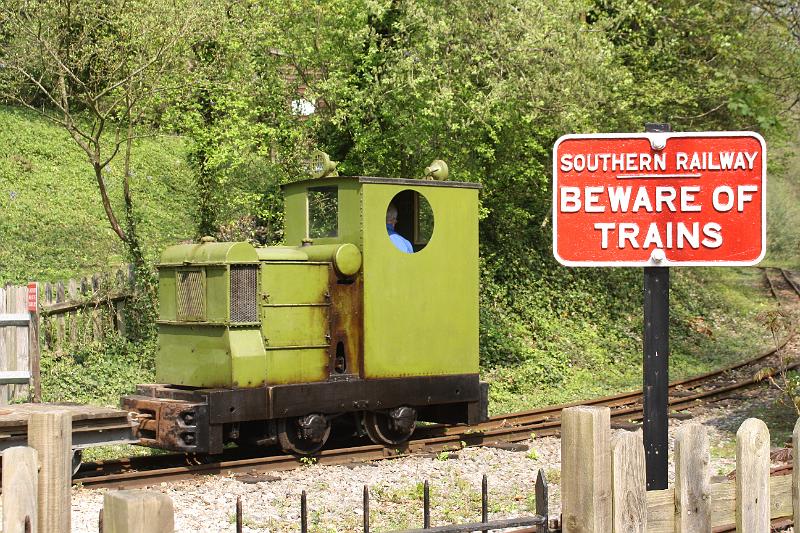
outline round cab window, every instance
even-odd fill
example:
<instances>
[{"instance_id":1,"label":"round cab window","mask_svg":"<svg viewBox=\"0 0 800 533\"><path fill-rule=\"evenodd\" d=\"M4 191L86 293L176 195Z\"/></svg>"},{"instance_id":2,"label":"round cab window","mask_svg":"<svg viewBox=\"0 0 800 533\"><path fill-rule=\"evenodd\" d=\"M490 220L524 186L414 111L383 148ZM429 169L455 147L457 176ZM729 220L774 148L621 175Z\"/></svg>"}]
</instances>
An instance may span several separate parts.
<instances>
[{"instance_id":1,"label":"round cab window","mask_svg":"<svg viewBox=\"0 0 800 533\"><path fill-rule=\"evenodd\" d=\"M395 195L387 207L386 214L386 227L389 240L399 250L404 253L415 253L425 248L432 237L434 229L434 216L433 211L427 199L421 194L412 190L405 190Z\"/></svg>"}]
</instances>

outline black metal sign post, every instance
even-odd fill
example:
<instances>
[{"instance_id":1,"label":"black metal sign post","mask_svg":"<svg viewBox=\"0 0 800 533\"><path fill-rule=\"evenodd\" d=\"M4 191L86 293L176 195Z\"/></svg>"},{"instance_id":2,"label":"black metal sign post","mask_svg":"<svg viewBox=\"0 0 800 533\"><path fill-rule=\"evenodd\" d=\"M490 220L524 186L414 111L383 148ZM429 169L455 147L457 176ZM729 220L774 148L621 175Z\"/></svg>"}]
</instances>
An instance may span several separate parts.
<instances>
[{"instance_id":1,"label":"black metal sign post","mask_svg":"<svg viewBox=\"0 0 800 533\"><path fill-rule=\"evenodd\" d=\"M657 490L666 489L668 484L668 388L669 378L668 371L669 349L669 267L644 267L643 287L644 291L643 384L644 399L643 404L643 435L646 463L646 480L647 490ZM645 132L668 132L672 129L669 124L657 124L649 123L645 125Z\"/></svg>"}]
</instances>

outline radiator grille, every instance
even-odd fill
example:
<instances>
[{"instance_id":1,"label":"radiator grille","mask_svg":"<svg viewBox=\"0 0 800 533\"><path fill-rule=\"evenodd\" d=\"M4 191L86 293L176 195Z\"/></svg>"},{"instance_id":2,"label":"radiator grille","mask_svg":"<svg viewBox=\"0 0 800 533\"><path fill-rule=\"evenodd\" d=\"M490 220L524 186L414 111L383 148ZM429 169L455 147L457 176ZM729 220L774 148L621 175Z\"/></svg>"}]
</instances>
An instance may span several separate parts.
<instances>
[{"instance_id":1,"label":"radiator grille","mask_svg":"<svg viewBox=\"0 0 800 533\"><path fill-rule=\"evenodd\" d=\"M205 301L203 287L203 280L202 271L198 270L188 270L186 271L179 271L178 276L177 299L177 319L183 321L201 321L205 319Z\"/></svg>"},{"instance_id":2,"label":"radiator grille","mask_svg":"<svg viewBox=\"0 0 800 533\"><path fill-rule=\"evenodd\" d=\"M258 265L240 265L238 266L232 266L230 270L231 287L230 302L230 317L232 323L247 323L258 322L258 302L257 298L258 294Z\"/></svg>"}]
</instances>

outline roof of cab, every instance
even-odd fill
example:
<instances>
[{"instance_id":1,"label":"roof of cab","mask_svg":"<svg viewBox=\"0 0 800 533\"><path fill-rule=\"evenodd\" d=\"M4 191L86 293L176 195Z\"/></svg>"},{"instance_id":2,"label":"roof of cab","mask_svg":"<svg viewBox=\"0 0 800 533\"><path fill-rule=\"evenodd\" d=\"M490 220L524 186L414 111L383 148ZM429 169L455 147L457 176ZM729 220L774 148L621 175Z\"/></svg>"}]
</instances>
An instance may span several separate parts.
<instances>
[{"instance_id":1,"label":"roof of cab","mask_svg":"<svg viewBox=\"0 0 800 533\"><path fill-rule=\"evenodd\" d=\"M174 245L165 249L161 255L160 266L175 266L197 264L253 263L258 263L259 257L254 247L247 242L206 242L208 243Z\"/></svg>"},{"instance_id":2,"label":"roof of cab","mask_svg":"<svg viewBox=\"0 0 800 533\"><path fill-rule=\"evenodd\" d=\"M353 180L362 183L388 184L399 185L436 187L457 188L481 189L482 185L478 183L453 181L443 181L420 179L390 178L382 177L358 176L338 176L336 177L314 178L301 180L284 184L280 186L284 191L288 188L303 187L310 185L332 185L338 182Z\"/></svg>"}]
</instances>

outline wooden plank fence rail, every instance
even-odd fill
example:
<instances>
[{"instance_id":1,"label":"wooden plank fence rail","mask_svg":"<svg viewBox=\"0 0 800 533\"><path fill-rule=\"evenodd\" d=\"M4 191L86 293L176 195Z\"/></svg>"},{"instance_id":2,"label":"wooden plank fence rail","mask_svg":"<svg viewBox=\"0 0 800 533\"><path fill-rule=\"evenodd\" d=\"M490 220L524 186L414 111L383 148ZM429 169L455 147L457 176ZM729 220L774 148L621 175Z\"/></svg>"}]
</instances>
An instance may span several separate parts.
<instances>
[{"instance_id":1,"label":"wooden plank fence rail","mask_svg":"<svg viewBox=\"0 0 800 533\"><path fill-rule=\"evenodd\" d=\"M28 327L31 317L29 312L22 313L7 313L0 315L0 326L5 327L15 326L22 327Z\"/></svg>"},{"instance_id":2,"label":"wooden plank fence rail","mask_svg":"<svg viewBox=\"0 0 800 533\"><path fill-rule=\"evenodd\" d=\"M79 343L102 341L109 331L124 336L126 332L125 306L130 294L133 281L133 269L129 264L112 273L95 274L84 278L44 284L40 303L41 307L41 324L43 343L46 348L58 352L68 351Z\"/></svg>"},{"instance_id":3,"label":"wooden plank fence rail","mask_svg":"<svg viewBox=\"0 0 800 533\"><path fill-rule=\"evenodd\" d=\"M770 440L768 428L761 420L752 418L745 421L737 433L737 458L736 480L710 484L708 438L706 428L698 424L689 424L676 432L674 485L666 489L645 492L644 451L641 432L616 434L611 440L607 407L571 407L562 412L562 509L564 533L711 533L714 529L734 525L742 533L770 532L770 519L799 517L800 489L800 471L797 454L793 458L794 469L791 475L770 476ZM793 450L800 450L800 419L793 432ZM610 489L597 479L603 477L610 479ZM599 453L606 453L610 461L603 460Z\"/></svg>"},{"instance_id":4,"label":"wooden plank fence rail","mask_svg":"<svg viewBox=\"0 0 800 533\"><path fill-rule=\"evenodd\" d=\"M17 370L13 371L0 371L0 385L10 385L14 384L25 385L29 384L31 380L31 372L26 370Z\"/></svg>"}]
</instances>

